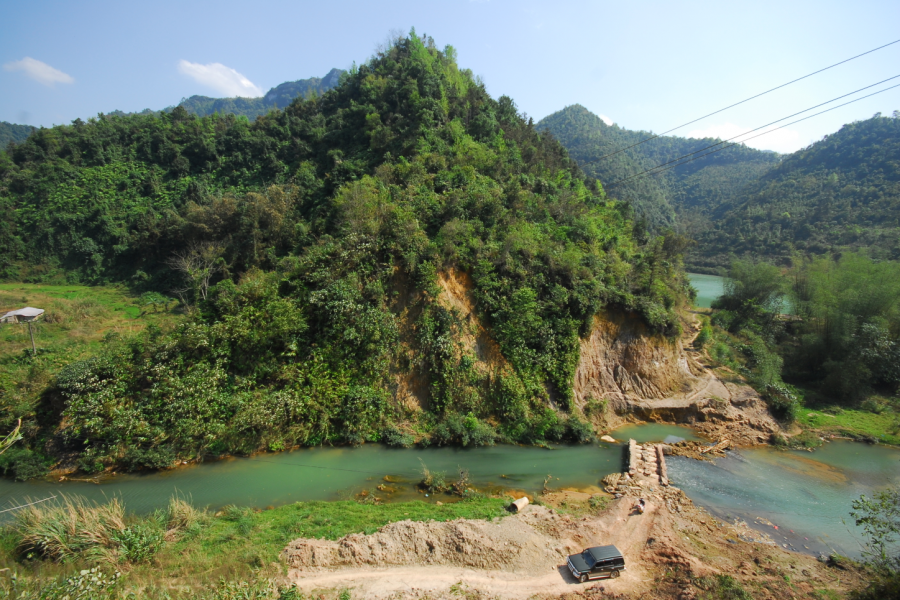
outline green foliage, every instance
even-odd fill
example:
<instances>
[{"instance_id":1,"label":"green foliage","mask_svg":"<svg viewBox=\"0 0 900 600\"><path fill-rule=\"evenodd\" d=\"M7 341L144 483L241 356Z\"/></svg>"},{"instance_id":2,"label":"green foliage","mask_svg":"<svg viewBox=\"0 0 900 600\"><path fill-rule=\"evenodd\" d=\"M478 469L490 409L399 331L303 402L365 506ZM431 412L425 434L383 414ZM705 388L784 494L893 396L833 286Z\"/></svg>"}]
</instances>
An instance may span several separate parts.
<instances>
[{"instance_id":1,"label":"green foliage","mask_svg":"<svg viewBox=\"0 0 900 600\"><path fill-rule=\"evenodd\" d=\"M149 523L137 523L120 531L115 532L112 537L118 545L120 559L127 562L135 563L147 561L160 549L164 541L164 534L159 527Z\"/></svg>"},{"instance_id":2,"label":"green foliage","mask_svg":"<svg viewBox=\"0 0 900 600\"><path fill-rule=\"evenodd\" d=\"M874 576L866 587L854 592L851 597L858 600L891 599L900 598L900 489L894 487L877 493L870 499L864 495L853 501L853 510L851 514L858 526L862 526L867 538L867 546L863 553L866 563L874 572Z\"/></svg>"},{"instance_id":3,"label":"green foliage","mask_svg":"<svg viewBox=\"0 0 900 600\"><path fill-rule=\"evenodd\" d=\"M900 385L900 287L900 263L875 261L863 255L848 253L835 260L822 258L801 262L795 270L792 295L798 314L805 319L799 333L799 343L787 356L787 364L794 376L807 381L819 381L830 396L846 401L858 400L878 389L896 391Z\"/></svg>"},{"instance_id":4,"label":"green foliage","mask_svg":"<svg viewBox=\"0 0 900 600\"><path fill-rule=\"evenodd\" d=\"M449 413L435 428L432 435L432 440L439 445L458 444L464 446L477 446L494 445L497 435L491 426L480 420L471 413L464 416L457 413Z\"/></svg>"},{"instance_id":5,"label":"green foliage","mask_svg":"<svg viewBox=\"0 0 900 600\"><path fill-rule=\"evenodd\" d=\"M712 226L698 232L698 255L691 259L708 269L722 265L722 259L732 254L740 256L765 256L770 260L786 264L795 251L819 256L830 252L868 248L871 254L882 259L900 259L900 246L897 241L900 230L896 218L900 205L900 118L879 117L847 124L837 132L787 157L755 180L748 183L730 203L721 207Z\"/></svg>"},{"instance_id":6,"label":"green foliage","mask_svg":"<svg viewBox=\"0 0 900 600\"><path fill-rule=\"evenodd\" d=\"M407 448L412 447L415 442L415 439L413 435L401 429L395 425L390 425L381 432L381 441L389 446L403 448Z\"/></svg>"},{"instance_id":7,"label":"green foliage","mask_svg":"<svg viewBox=\"0 0 900 600\"><path fill-rule=\"evenodd\" d=\"M572 105L541 120L536 128L551 132L590 176L597 178L607 186L615 182L623 182L609 189L610 195L630 203L651 230L660 230L681 224L704 223L721 207L733 202L741 188L758 177L778 162L778 155L741 146L731 147L702 160L694 161L656 176L628 178L715 143L712 139L692 139L669 136L660 137L632 148L628 148L654 135L650 132L627 130L615 124L609 125L580 105Z\"/></svg>"},{"instance_id":8,"label":"green foliage","mask_svg":"<svg viewBox=\"0 0 900 600\"><path fill-rule=\"evenodd\" d=\"M639 313L654 332L677 333L676 310L689 289L679 261L687 240L672 232L636 239L628 210L587 179L550 134L538 132L507 97L492 100L480 82L428 39L412 35L394 42L320 96L301 97L252 121L232 114L196 117L183 107L157 114L109 115L39 131L0 157L0 252L11 273L88 282L128 281L144 293L144 306L169 306L164 297L177 294L188 316L175 327L110 337L93 357L82 356L57 374L44 398L53 402L34 436L49 438L64 419L66 441L89 472L115 465L131 470L165 467L177 459L329 443L357 443L379 439L405 446L410 440L389 427L419 418L438 444L492 445L500 432L510 440L587 440L588 426L569 417L580 336L588 333L599 310L612 305ZM472 334L467 316L441 302L440 276L452 268L471 277L473 310L509 364L484 369L465 341ZM413 415L393 397L399 375L421 377L426 414ZM545 411L552 401L561 413Z\"/></svg>"},{"instance_id":9,"label":"green foliage","mask_svg":"<svg viewBox=\"0 0 900 600\"><path fill-rule=\"evenodd\" d=\"M258 98L213 98L195 95L181 101L178 105L191 114L199 116L208 116L215 113L245 116L251 121L273 110L286 107L292 103L295 98L307 98L320 95L337 85L345 71L333 68L324 78L315 77L303 80L283 83L271 89L265 96Z\"/></svg>"},{"instance_id":10,"label":"green foliage","mask_svg":"<svg viewBox=\"0 0 900 600\"><path fill-rule=\"evenodd\" d=\"M710 324L708 322L703 324L700 331L694 340L694 345L697 349L701 349L712 339L713 335L713 330Z\"/></svg>"},{"instance_id":11,"label":"green foliage","mask_svg":"<svg viewBox=\"0 0 900 600\"><path fill-rule=\"evenodd\" d=\"M900 570L900 489L895 487L878 492L870 499L864 495L853 501L853 509L851 513L858 526L862 526L868 541L864 557L876 570L888 572Z\"/></svg>"},{"instance_id":12,"label":"green foliage","mask_svg":"<svg viewBox=\"0 0 900 600\"><path fill-rule=\"evenodd\" d=\"M753 596L742 587L739 582L729 575L715 575L717 576L700 578L694 582L703 592L698 597L703 600L753 600Z\"/></svg>"},{"instance_id":13,"label":"green foliage","mask_svg":"<svg viewBox=\"0 0 900 600\"><path fill-rule=\"evenodd\" d=\"M779 269L775 266L766 262L750 260L734 260L725 283L724 294L713 302L713 308L728 311L720 318L720 323L725 324L730 331L735 332L751 324L762 331L766 335L771 335L775 317L780 314L783 304L785 281Z\"/></svg>"},{"instance_id":14,"label":"green foliage","mask_svg":"<svg viewBox=\"0 0 900 600\"><path fill-rule=\"evenodd\" d=\"M26 125L20 125L9 123L4 121L0 121L0 150L5 149L11 142L16 143L22 143L31 133L35 131L34 127Z\"/></svg>"},{"instance_id":15,"label":"green foliage","mask_svg":"<svg viewBox=\"0 0 900 600\"><path fill-rule=\"evenodd\" d=\"M48 460L43 456L37 452L26 448L18 447L14 447L0 455L0 470L2 470L4 475L13 476L17 481L22 481L46 475L49 469Z\"/></svg>"}]
</instances>

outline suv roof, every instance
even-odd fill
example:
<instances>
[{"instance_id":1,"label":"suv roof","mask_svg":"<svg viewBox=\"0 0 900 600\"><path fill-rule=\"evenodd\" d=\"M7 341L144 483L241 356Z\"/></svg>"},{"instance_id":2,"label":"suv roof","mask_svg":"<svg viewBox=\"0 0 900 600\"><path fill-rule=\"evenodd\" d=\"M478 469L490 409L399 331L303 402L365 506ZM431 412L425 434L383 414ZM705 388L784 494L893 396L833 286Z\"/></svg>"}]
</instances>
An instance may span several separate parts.
<instances>
[{"instance_id":1,"label":"suv roof","mask_svg":"<svg viewBox=\"0 0 900 600\"><path fill-rule=\"evenodd\" d=\"M601 546L589 548L588 550L593 557L597 562L614 558L622 558L622 553L613 545L606 546Z\"/></svg>"}]
</instances>

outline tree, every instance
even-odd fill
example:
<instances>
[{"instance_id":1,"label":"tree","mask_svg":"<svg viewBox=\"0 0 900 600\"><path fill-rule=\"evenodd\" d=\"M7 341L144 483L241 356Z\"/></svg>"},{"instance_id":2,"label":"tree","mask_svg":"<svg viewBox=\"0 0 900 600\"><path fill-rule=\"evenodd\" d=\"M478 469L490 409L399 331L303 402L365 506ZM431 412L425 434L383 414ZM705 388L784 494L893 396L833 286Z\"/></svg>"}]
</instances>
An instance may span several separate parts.
<instances>
[{"instance_id":1,"label":"tree","mask_svg":"<svg viewBox=\"0 0 900 600\"><path fill-rule=\"evenodd\" d=\"M867 548L863 554L867 565L872 568L876 575L866 588L855 593L854 597L860 600L890 600L900 598L900 538L900 488L896 487L876 493L871 500L864 495L853 502L853 510L851 514L857 525L862 527L868 540Z\"/></svg>"},{"instance_id":2,"label":"tree","mask_svg":"<svg viewBox=\"0 0 900 600\"><path fill-rule=\"evenodd\" d=\"M723 309L734 314L727 328L735 332L752 323L758 325L765 331L770 330L775 318L780 314L784 297L784 281L779 269L774 265L762 261L746 260L734 260L724 286L724 295L713 303L713 308Z\"/></svg>"},{"instance_id":3,"label":"tree","mask_svg":"<svg viewBox=\"0 0 900 600\"><path fill-rule=\"evenodd\" d=\"M169 266L174 270L181 273L188 286L172 290L178 295L184 304L190 304L190 300L206 300L209 288L213 279L223 268L222 256L225 248L219 242L201 242L191 244L187 249L175 253L168 261Z\"/></svg>"}]
</instances>

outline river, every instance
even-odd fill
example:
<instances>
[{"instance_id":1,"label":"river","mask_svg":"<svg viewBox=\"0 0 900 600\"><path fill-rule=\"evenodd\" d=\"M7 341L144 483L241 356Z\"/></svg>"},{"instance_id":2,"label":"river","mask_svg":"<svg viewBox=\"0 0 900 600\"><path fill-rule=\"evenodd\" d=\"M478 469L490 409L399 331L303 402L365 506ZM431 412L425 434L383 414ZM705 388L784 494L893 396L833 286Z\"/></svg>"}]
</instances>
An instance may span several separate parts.
<instances>
[{"instance_id":1,"label":"river","mask_svg":"<svg viewBox=\"0 0 900 600\"><path fill-rule=\"evenodd\" d=\"M724 293L724 278L719 276L700 274L688 273L689 282L698 292L695 301L695 306L703 308L710 308L712 302Z\"/></svg>"},{"instance_id":2,"label":"river","mask_svg":"<svg viewBox=\"0 0 900 600\"><path fill-rule=\"evenodd\" d=\"M121 498L130 512L145 513L165 506L174 493L190 498L195 505L216 508L231 504L256 507L275 506L298 501L335 500L384 483L387 476L395 493L377 492L388 501L419 500L434 502L448 497L427 497L416 489L423 463L432 471L442 471L455 480L458 466L469 470L472 485L483 490L514 490L530 494L539 492L549 474L549 488L572 488L599 492L603 476L623 469L623 444L598 443L585 445L562 445L552 449L506 445L467 449L453 448L393 449L374 443L359 447L315 448L221 460L154 473L111 477L98 484L81 481L34 481L19 483L0 479L0 504L5 508L63 493L101 501L115 496ZM699 505L723 519L743 518L751 525L774 536L777 542L805 552L837 551L848 556L859 556L861 535L849 516L852 500L900 482L900 449L838 441L827 444L813 453L760 448L737 451L712 463L677 457L669 457L669 478ZM682 439L699 439L689 428L673 425L648 424L625 426L611 433L618 440L677 442Z\"/></svg>"}]
</instances>

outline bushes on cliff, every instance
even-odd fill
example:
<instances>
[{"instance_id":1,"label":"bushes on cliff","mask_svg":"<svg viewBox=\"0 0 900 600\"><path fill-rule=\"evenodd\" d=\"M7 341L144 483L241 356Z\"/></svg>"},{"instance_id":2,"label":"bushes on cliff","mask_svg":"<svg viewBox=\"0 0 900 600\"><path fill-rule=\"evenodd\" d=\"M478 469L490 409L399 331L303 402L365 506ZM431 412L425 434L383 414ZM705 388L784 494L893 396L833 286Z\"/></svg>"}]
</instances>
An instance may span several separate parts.
<instances>
[{"instance_id":1,"label":"bushes on cliff","mask_svg":"<svg viewBox=\"0 0 900 600\"><path fill-rule=\"evenodd\" d=\"M392 423L415 416L390 400L398 378L415 370L427 380L428 423L437 423L436 441L478 445L494 441L493 423L510 426L514 439L585 438L543 421L551 400L568 414L580 343L600 308L613 305L638 312L655 332L677 332L676 306L687 289L673 235L635 240L630 208L608 198L596 182L587 180L553 137L537 132L509 98L492 99L470 72L459 68L452 52L414 34L400 40L346 76L337 88L249 122L227 116L195 117L177 109L170 114L99 118L40 132L0 159L0 203L14 202L16 221L2 231L0 250L11 263L36 263L83 281L125 280L147 291L179 295L189 318L175 329L110 340L96 358L68 366L59 376L52 397L62 399L62 411L47 418L66 423L64 436L92 470L120 462L130 468L158 467L170 459L272 447L374 440ZM470 318L442 302L438 274L451 267L471 274L473 311L497 342L508 364L499 374L475 368L475 358L461 341L471 334Z\"/></svg>"}]
</instances>

